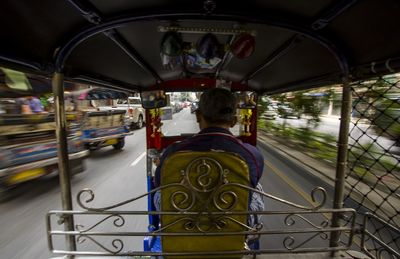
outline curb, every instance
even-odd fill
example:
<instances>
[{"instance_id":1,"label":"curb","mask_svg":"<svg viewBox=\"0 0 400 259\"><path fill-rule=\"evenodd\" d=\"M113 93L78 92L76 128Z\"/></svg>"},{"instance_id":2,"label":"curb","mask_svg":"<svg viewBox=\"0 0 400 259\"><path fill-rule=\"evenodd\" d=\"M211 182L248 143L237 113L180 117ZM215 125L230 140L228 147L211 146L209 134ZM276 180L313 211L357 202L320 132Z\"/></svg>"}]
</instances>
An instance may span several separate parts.
<instances>
[{"instance_id":1,"label":"curb","mask_svg":"<svg viewBox=\"0 0 400 259\"><path fill-rule=\"evenodd\" d=\"M312 165L304 163L304 160L300 159L300 158L295 156L289 152L287 152L287 150L280 147L274 143L272 141L277 142L280 144L278 140L272 139L273 141L269 139L265 139L263 138L268 138L267 136L263 136L263 137L258 136L260 140L259 142L261 146L266 145L268 144L281 153L290 157L290 159L298 165L303 167L307 169L312 175L321 179L321 175L328 179L322 179L325 183L334 187L334 183L336 178L324 172ZM310 159L316 159L314 158L309 156L304 153L299 151L299 153L302 153L304 157L305 156ZM335 168L333 167L331 169L335 174Z\"/></svg>"}]
</instances>

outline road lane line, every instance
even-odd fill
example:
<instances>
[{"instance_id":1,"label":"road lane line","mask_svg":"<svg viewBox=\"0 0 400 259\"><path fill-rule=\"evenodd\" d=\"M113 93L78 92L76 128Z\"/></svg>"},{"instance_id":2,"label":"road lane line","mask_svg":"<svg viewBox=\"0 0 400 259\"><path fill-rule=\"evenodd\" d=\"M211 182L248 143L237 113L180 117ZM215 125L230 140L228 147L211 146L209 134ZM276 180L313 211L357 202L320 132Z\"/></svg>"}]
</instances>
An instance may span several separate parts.
<instances>
[{"instance_id":1,"label":"road lane line","mask_svg":"<svg viewBox=\"0 0 400 259\"><path fill-rule=\"evenodd\" d=\"M279 177L287 184L304 199L313 206L314 206L318 203L312 201L311 195L309 194L308 194L293 181L283 173L267 161L264 161L264 162L272 171L274 173ZM325 218L330 220L330 215L326 213L322 213L322 214Z\"/></svg>"},{"instance_id":2,"label":"road lane line","mask_svg":"<svg viewBox=\"0 0 400 259\"><path fill-rule=\"evenodd\" d=\"M143 159L143 158L146 154L146 152L144 152L132 162L130 166L134 166L138 164L141 159Z\"/></svg>"},{"instance_id":3,"label":"road lane line","mask_svg":"<svg viewBox=\"0 0 400 259\"><path fill-rule=\"evenodd\" d=\"M316 204L312 201L312 200L311 196L304 191L293 181L282 172L275 167L273 165L266 161L264 161L265 165L267 165L272 171L274 173L279 177L286 183L295 191L300 194L303 198L313 206ZM326 219L330 221L331 219L331 214L327 213L321 213ZM361 248L361 244L359 240L353 238L353 242ZM344 233L345 235L349 237L349 233L345 232Z\"/></svg>"}]
</instances>

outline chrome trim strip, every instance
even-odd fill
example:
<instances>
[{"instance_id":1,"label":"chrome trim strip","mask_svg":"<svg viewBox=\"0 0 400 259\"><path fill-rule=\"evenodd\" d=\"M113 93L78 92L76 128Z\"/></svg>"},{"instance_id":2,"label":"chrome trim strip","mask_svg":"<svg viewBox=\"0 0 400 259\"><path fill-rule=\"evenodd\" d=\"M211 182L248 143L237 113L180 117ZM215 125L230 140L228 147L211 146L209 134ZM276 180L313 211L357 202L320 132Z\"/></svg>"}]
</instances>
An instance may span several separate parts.
<instances>
[{"instance_id":1,"label":"chrome trim strip","mask_svg":"<svg viewBox=\"0 0 400 259\"><path fill-rule=\"evenodd\" d=\"M26 170L43 167L50 165L57 164L58 162L58 157L56 156L51 158L43 160L33 162L21 165L19 165L2 169L0 169L0 177L8 176L11 174L15 174L20 172ZM69 154L69 160L83 158L89 155L89 151L88 150L84 150L76 153Z\"/></svg>"},{"instance_id":2,"label":"chrome trim strip","mask_svg":"<svg viewBox=\"0 0 400 259\"><path fill-rule=\"evenodd\" d=\"M127 136L132 135L133 135L133 132L128 132L130 133L125 133L110 135L101 137L93 138L84 138L81 140L85 143L90 143L104 141L109 139L113 139Z\"/></svg>"},{"instance_id":3,"label":"chrome trim strip","mask_svg":"<svg viewBox=\"0 0 400 259\"><path fill-rule=\"evenodd\" d=\"M56 143L56 140L55 135L54 137L50 139L46 139L24 143L15 144L4 146L4 148L9 149L13 148L26 147L32 146L40 144L49 144ZM72 135L67 137L67 139L71 141L80 141L79 136L75 136Z\"/></svg>"}]
</instances>

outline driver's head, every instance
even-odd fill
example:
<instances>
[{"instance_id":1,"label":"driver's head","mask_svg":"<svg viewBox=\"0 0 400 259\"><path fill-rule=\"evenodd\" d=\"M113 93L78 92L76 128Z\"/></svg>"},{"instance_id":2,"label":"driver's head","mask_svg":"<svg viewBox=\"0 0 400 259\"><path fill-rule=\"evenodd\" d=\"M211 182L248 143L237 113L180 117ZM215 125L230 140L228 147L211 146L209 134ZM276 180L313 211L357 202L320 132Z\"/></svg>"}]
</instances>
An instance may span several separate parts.
<instances>
[{"instance_id":1,"label":"driver's head","mask_svg":"<svg viewBox=\"0 0 400 259\"><path fill-rule=\"evenodd\" d=\"M237 101L234 94L233 94L228 90L221 88L214 88L209 90L208 90L201 95L198 108L196 112L197 120L200 124L201 129L212 126L217 126L226 128L233 127L236 123L236 113Z\"/></svg>"}]
</instances>

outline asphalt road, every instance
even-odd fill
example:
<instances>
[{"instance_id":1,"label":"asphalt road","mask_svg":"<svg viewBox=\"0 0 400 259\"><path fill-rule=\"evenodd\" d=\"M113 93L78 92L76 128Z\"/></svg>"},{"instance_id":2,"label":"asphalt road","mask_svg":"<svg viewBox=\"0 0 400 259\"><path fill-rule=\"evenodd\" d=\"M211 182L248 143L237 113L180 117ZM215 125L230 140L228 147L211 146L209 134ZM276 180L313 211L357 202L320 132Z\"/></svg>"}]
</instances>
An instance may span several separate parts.
<instances>
[{"instance_id":1,"label":"asphalt road","mask_svg":"<svg viewBox=\"0 0 400 259\"><path fill-rule=\"evenodd\" d=\"M61 205L58 179L56 175L50 177L38 179L21 186L17 189L17 197L0 205L0 259L29 259L34 258L43 259L52 257L47 247L45 224L45 216L48 211L61 209ZM145 129L134 130L134 135L127 137L125 148L121 151L116 151L111 146L92 152L90 156L86 161L86 171L72 179L73 197L83 188L91 188L95 194L95 200L89 204L93 206L107 206L136 196L146 192L145 160ZM317 179L311 178L304 172L305 169L288 162L288 159L270 148L261 148L266 161L262 182L265 191L269 193L305 206L311 206L313 203L309 194L316 184ZM163 131L170 135L177 131L188 133L194 133L198 131L194 116L187 108L174 116L175 121L164 121ZM284 236L271 236L262 240L262 247L279 248L285 243L290 244L293 240L284 240ZM131 217L124 227L146 232L148 222L145 217ZM275 215L263 218L265 229L281 229L284 225L284 217ZM266 208L272 211L292 208L272 199L265 199ZM146 210L147 205L145 200L140 200L117 209ZM123 249L130 250L142 249L142 241L140 237L129 240L129 246ZM324 216L319 215L310 217L318 226L324 220ZM303 236L295 236L293 247L305 240ZM309 225L303 219L297 218L298 225L303 227ZM184 124L173 124L179 117ZM328 195L327 207L331 206L331 196ZM327 241L315 241L322 244ZM73 208L77 208L76 200ZM331 191L327 185L329 195Z\"/></svg>"}]
</instances>

